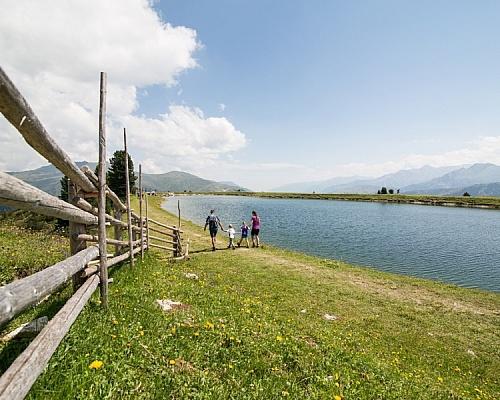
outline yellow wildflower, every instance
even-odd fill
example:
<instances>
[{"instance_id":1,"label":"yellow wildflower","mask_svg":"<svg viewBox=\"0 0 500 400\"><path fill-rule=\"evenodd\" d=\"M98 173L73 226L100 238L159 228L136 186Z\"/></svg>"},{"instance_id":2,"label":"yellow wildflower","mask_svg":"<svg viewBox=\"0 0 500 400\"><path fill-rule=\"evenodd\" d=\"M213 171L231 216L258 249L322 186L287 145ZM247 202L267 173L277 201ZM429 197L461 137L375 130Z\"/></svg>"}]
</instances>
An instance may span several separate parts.
<instances>
[{"instance_id":1,"label":"yellow wildflower","mask_svg":"<svg viewBox=\"0 0 500 400\"><path fill-rule=\"evenodd\" d=\"M103 362L98 360L96 360L92 362L89 366L90 369L99 369L103 366Z\"/></svg>"},{"instance_id":2,"label":"yellow wildflower","mask_svg":"<svg viewBox=\"0 0 500 400\"><path fill-rule=\"evenodd\" d=\"M437 378L438 382L442 383L443 382L443 378L440 376Z\"/></svg>"},{"instance_id":3,"label":"yellow wildflower","mask_svg":"<svg viewBox=\"0 0 500 400\"><path fill-rule=\"evenodd\" d=\"M280 342L283 341L283 337L279 335L277 336L276 337L276 341Z\"/></svg>"},{"instance_id":4,"label":"yellow wildflower","mask_svg":"<svg viewBox=\"0 0 500 400\"><path fill-rule=\"evenodd\" d=\"M205 324L205 328L208 329L212 329L214 328L214 324L208 321Z\"/></svg>"},{"instance_id":5,"label":"yellow wildflower","mask_svg":"<svg viewBox=\"0 0 500 400\"><path fill-rule=\"evenodd\" d=\"M335 395L334 398L334 400L342 400L342 397L339 395Z\"/></svg>"},{"instance_id":6,"label":"yellow wildflower","mask_svg":"<svg viewBox=\"0 0 500 400\"><path fill-rule=\"evenodd\" d=\"M169 362L170 365L175 365L176 363L177 362L173 359L172 358Z\"/></svg>"},{"instance_id":7,"label":"yellow wildflower","mask_svg":"<svg viewBox=\"0 0 500 400\"><path fill-rule=\"evenodd\" d=\"M139 332L140 336L144 336L144 331L142 330Z\"/></svg>"},{"instance_id":8,"label":"yellow wildflower","mask_svg":"<svg viewBox=\"0 0 500 400\"><path fill-rule=\"evenodd\" d=\"M113 319L112 323L116 325L117 323L118 325L118 321L115 319Z\"/></svg>"}]
</instances>

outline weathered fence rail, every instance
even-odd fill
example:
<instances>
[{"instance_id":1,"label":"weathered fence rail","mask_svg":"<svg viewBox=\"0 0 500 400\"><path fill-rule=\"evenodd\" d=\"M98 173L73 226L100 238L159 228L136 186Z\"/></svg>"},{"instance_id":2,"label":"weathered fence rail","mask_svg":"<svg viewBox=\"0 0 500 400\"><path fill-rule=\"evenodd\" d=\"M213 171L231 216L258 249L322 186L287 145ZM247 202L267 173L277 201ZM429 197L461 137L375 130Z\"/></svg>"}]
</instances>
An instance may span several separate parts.
<instances>
[{"instance_id":1,"label":"weathered fence rail","mask_svg":"<svg viewBox=\"0 0 500 400\"><path fill-rule=\"evenodd\" d=\"M0 67L0 112L19 132L28 144L69 178L68 202L46 193L6 173L0 172L0 203L69 221L70 249L72 254L69 258L34 274L0 287L0 328L29 307L38 304L73 278L74 294L57 314L0 378L0 399L20 399L24 398L90 297L99 285L102 305L106 308L108 301L108 268L128 260L134 265L134 256L140 253L143 259L145 249L152 247L173 252L173 259L182 259L188 256L182 250L181 229L148 219L148 200L142 189L142 169L139 165L139 216L131 210L127 161L125 171L127 193L125 204L106 184L106 133L105 129L106 91L106 74L101 72L100 83L99 131L99 166L97 175L85 165L80 169L49 135L27 102L4 71ZM114 239L106 238L106 228L109 224L114 226ZM114 215L106 214L106 198L112 202ZM150 229L169 238L161 239L149 235ZM98 206L94 207L85 198L98 198ZM107 245L115 245L115 254L107 254ZM150 243L151 238L173 246L167 246ZM125 161L129 159L124 128ZM149 227L151 222L164 230ZM127 239L123 238L122 231L128 231ZM126 221L122 221L123 214L127 215ZM98 244L87 247L88 242ZM143 201L146 214L143 218Z\"/></svg>"}]
</instances>

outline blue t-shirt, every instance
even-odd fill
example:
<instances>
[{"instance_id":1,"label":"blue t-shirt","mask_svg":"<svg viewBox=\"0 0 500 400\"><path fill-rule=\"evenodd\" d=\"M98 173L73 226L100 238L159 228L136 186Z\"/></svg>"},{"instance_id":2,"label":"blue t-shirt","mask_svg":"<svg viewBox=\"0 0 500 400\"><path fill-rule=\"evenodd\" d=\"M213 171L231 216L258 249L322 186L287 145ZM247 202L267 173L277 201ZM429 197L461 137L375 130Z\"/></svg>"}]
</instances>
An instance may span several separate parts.
<instances>
[{"instance_id":1,"label":"blue t-shirt","mask_svg":"<svg viewBox=\"0 0 500 400\"><path fill-rule=\"evenodd\" d=\"M241 229L241 233L242 237L246 237L248 236L248 232L249 228L248 226L242 226Z\"/></svg>"}]
</instances>

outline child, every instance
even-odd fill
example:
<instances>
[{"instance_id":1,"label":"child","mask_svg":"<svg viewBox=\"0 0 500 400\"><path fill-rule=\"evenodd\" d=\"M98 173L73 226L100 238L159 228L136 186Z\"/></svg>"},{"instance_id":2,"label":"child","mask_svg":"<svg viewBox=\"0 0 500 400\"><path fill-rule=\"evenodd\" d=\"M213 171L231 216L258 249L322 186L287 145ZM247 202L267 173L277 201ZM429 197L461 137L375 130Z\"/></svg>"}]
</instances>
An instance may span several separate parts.
<instances>
[{"instance_id":1,"label":"child","mask_svg":"<svg viewBox=\"0 0 500 400\"><path fill-rule=\"evenodd\" d=\"M243 221L241 227L241 237L237 245L239 247L240 247L243 240L247 241L246 242L247 248L249 248L248 234L249 228L245 221Z\"/></svg>"},{"instance_id":2,"label":"child","mask_svg":"<svg viewBox=\"0 0 500 400\"><path fill-rule=\"evenodd\" d=\"M228 226L227 233L228 231L229 240L228 249L231 248L234 250L235 248L234 244L235 234L235 230L232 225L233 224L229 224Z\"/></svg>"}]
</instances>

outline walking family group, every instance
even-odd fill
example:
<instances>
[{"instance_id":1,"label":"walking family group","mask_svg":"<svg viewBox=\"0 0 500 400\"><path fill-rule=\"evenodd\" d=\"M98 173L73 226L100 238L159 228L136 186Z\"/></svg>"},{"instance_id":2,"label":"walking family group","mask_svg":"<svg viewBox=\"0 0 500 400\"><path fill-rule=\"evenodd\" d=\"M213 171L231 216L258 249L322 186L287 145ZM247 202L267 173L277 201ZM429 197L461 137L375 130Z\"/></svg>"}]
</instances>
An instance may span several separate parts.
<instances>
[{"instance_id":1,"label":"walking family group","mask_svg":"<svg viewBox=\"0 0 500 400\"><path fill-rule=\"evenodd\" d=\"M215 214L215 210L212 209L206 220L204 230L209 229L212 247L212 251L216 251L216 239L219 227L224 232L228 232L229 242L227 248L235 249L235 241L236 231L232 224L228 224L228 230L224 229L219 217ZM251 229L244 220L242 223L240 229L240 239L237 244L239 248L244 240L248 249L249 248L248 233L250 229L252 243L252 247L260 247L260 240L259 235L261 227L261 221L256 211L252 211L251 222Z\"/></svg>"}]
</instances>

